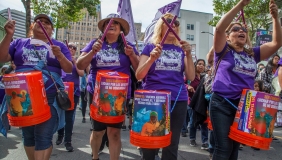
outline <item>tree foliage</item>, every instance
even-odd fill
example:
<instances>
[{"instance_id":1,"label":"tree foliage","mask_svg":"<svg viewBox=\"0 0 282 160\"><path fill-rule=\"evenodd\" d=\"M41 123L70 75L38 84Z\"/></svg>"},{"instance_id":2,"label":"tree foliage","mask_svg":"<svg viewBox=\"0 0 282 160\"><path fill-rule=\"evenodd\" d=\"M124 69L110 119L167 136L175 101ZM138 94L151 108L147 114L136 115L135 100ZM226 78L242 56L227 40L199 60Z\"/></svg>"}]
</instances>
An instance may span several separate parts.
<instances>
[{"instance_id":1,"label":"tree foliage","mask_svg":"<svg viewBox=\"0 0 282 160\"><path fill-rule=\"evenodd\" d=\"M28 24L27 29L27 31L30 25L30 17L31 12L30 10L32 9L34 15L36 15L42 13L46 14L51 16L54 24L56 28L60 28L67 27L69 22L75 22L79 21L83 18L84 14L82 11L82 9L86 8L90 15L93 16L97 16L97 7L99 7L100 1L101 0L22 0L23 5L24 4L26 11L26 18L27 16L26 23Z\"/></svg>"},{"instance_id":2,"label":"tree foliage","mask_svg":"<svg viewBox=\"0 0 282 160\"><path fill-rule=\"evenodd\" d=\"M246 23L248 27L249 32L251 39L253 39L255 35L256 30L259 29L263 28L267 30L268 30L271 22L269 11L269 0L252 0L250 4L248 6L244 7L244 15ZM233 8L232 7L236 5L240 0L213 0L214 12L217 14L213 18L209 23L209 25L214 26L216 26L217 23L225 13L226 13ZM278 3L278 8L282 7L282 3ZM240 18L239 22L242 22L242 19ZM235 17L234 21L238 18L236 17ZM238 13L238 17L239 15L241 13Z\"/></svg>"}]
</instances>

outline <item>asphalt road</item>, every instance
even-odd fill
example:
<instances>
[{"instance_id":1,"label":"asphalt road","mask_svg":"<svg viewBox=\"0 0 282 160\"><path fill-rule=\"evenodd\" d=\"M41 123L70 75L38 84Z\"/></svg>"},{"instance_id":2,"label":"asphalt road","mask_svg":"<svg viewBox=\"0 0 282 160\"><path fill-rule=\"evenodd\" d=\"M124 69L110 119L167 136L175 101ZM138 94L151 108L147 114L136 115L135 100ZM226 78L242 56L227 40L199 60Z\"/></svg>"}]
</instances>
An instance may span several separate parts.
<instances>
[{"instance_id":1,"label":"asphalt road","mask_svg":"<svg viewBox=\"0 0 282 160\"><path fill-rule=\"evenodd\" d=\"M90 129L90 123L88 117L86 123L81 122L82 118L81 113L79 109L77 109L76 116L76 120L74 125L73 138L73 145L75 149L74 152L67 152L64 147L64 145L55 145L56 136L55 134L53 140L54 144L53 152L51 156L51 160L91 160L91 151L89 143ZM27 160L27 158L23 147L21 130L17 128L12 128L8 134L8 138L6 138L1 135L0 138L0 159L7 160ZM242 151L239 152L239 160L281 160L282 154L282 128L276 128L274 131L274 135L279 139L273 141L269 150L264 150L256 151L249 147L244 147ZM192 148L189 144L189 137L181 137L179 146L178 157L179 160L209 160L209 154L206 150L201 150L200 131L197 131L197 140L198 146ZM122 150L120 156L120 160L139 160L140 156L139 152L136 147L130 144L129 139L129 129L122 131ZM101 155L100 153L100 160L109 160L109 152L106 146ZM161 150L159 154L161 157Z\"/></svg>"}]
</instances>

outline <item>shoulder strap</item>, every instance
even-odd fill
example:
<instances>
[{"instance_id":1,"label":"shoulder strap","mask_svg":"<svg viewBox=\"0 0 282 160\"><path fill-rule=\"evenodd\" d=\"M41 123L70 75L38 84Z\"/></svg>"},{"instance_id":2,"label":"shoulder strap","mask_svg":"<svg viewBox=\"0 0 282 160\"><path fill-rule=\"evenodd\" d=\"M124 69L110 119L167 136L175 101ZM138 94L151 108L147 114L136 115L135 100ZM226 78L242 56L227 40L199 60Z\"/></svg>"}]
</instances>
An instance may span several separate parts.
<instances>
[{"instance_id":1,"label":"shoulder strap","mask_svg":"<svg viewBox=\"0 0 282 160\"><path fill-rule=\"evenodd\" d=\"M220 63L221 61L228 51L230 51L230 49L228 45L224 52L220 57L216 65L214 73L214 78L216 74Z\"/></svg>"}]
</instances>

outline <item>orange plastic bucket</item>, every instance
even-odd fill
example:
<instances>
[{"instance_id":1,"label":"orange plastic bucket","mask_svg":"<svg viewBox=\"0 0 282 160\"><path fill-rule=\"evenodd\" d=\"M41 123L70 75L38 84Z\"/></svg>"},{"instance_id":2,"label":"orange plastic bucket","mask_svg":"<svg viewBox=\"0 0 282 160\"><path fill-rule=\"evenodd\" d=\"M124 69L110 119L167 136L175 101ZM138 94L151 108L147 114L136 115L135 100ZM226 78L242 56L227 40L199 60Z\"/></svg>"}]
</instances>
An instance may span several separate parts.
<instances>
[{"instance_id":1,"label":"orange plastic bucket","mask_svg":"<svg viewBox=\"0 0 282 160\"><path fill-rule=\"evenodd\" d=\"M130 144L143 148L162 148L167 146L171 143L170 120L170 106L171 92L161 91L136 90L134 96L133 115L132 122L132 129L130 133Z\"/></svg>"},{"instance_id":2,"label":"orange plastic bucket","mask_svg":"<svg viewBox=\"0 0 282 160\"><path fill-rule=\"evenodd\" d=\"M126 74L119 72L115 72L102 70L97 72L95 87L94 91L92 104L90 106L90 115L94 120L105 123L119 123L124 121L124 113L125 115L124 109L126 104L129 81L129 76Z\"/></svg>"},{"instance_id":3,"label":"orange plastic bucket","mask_svg":"<svg viewBox=\"0 0 282 160\"><path fill-rule=\"evenodd\" d=\"M74 82L63 82L65 87L65 91L66 91L71 102L71 108L67 110L73 110L74 108Z\"/></svg>"},{"instance_id":4,"label":"orange plastic bucket","mask_svg":"<svg viewBox=\"0 0 282 160\"><path fill-rule=\"evenodd\" d=\"M241 99L239 105L239 109L241 104L243 109L240 110L240 114L238 122L237 121L238 116L237 114L233 124L230 129L229 137L234 140L246 145L266 150L269 149L270 145L272 141L272 137L274 126L275 121L277 113L277 110L280 99L278 96L276 96L262 92L258 92L253 90L244 90ZM244 101L243 106L241 103L241 101Z\"/></svg>"},{"instance_id":5,"label":"orange plastic bucket","mask_svg":"<svg viewBox=\"0 0 282 160\"><path fill-rule=\"evenodd\" d=\"M6 97L8 108L8 113L9 111L8 117L10 125L13 126L23 127L35 125L43 122L51 118L50 105L49 107L44 86L44 82L42 78L42 73L39 71L32 71L30 72L24 72L8 74L4 75L2 80L5 86Z\"/></svg>"}]
</instances>

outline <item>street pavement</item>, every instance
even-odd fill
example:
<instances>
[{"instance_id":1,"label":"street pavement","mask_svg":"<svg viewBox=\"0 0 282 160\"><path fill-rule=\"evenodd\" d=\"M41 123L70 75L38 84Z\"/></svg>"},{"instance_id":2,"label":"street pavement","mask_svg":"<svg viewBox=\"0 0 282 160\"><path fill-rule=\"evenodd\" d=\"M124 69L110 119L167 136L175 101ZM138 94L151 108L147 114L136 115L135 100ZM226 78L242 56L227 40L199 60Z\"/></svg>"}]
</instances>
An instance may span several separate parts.
<instances>
[{"instance_id":1,"label":"street pavement","mask_svg":"<svg viewBox=\"0 0 282 160\"><path fill-rule=\"evenodd\" d=\"M57 135L55 134L53 138L53 142L54 146L53 151L51 156L51 160L91 160L91 151L89 143L90 131L90 122L88 117L86 123L82 123L82 118L81 111L77 109L72 139L72 143L75 150L72 152L67 152L63 144L57 146L55 143ZM23 147L21 129L12 127L11 131L8 132L8 138L6 138L1 135L0 138L0 160L28 160ZM279 139L273 141L269 150L264 150L256 151L249 147L245 146L239 153L239 160L282 160L282 128L275 128L274 135ZM209 160L209 154L206 150L201 150L201 142L200 131L197 131L197 139L196 141L198 145L195 147L191 147L189 144L189 137L181 137L179 146L178 155L178 160ZM120 160L140 160L140 156L139 152L136 147L130 144L129 139L129 132L128 127L126 131L121 131L122 150L121 148ZM100 155L100 160L109 160L109 152L106 146L103 151ZM161 156L161 150L158 155ZM128 126L128 118L126 123Z\"/></svg>"}]
</instances>

